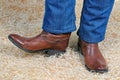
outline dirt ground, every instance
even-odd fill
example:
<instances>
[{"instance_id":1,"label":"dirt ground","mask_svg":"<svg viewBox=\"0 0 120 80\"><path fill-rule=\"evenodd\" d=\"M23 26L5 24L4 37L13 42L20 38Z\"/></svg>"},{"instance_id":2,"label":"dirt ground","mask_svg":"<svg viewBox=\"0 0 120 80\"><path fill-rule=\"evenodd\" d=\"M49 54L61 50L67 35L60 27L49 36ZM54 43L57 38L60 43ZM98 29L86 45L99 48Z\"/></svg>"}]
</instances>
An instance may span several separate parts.
<instances>
[{"instance_id":1,"label":"dirt ground","mask_svg":"<svg viewBox=\"0 0 120 80\"><path fill-rule=\"evenodd\" d=\"M92 73L86 70L84 66L84 62L83 58L79 53L77 50L77 39L76 32L73 32L71 37L69 46L66 53L58 58L54 56L48 57L44 57L44 53L42 52L35 53L31 54L23 51L14 46L8 39L7 36L12 33L14 33L22 35L27 37L31 37L36 35L40 33L42 29L41 29L43 17L44 15L44 1L42 0L0 0L0 80L120 80L120 57L119 59L120 53L120 4L120 0L116 0L108 25L105 40L99 44L100 46L101 51L106 59L107 62L109 67L109 71L108 73L100 74ZM76 7L76 18L77 18L76 22L77 28L79 27L81 8L82 10L82 1L78 0L77 0Z\"/></svg>"}]
</instances>

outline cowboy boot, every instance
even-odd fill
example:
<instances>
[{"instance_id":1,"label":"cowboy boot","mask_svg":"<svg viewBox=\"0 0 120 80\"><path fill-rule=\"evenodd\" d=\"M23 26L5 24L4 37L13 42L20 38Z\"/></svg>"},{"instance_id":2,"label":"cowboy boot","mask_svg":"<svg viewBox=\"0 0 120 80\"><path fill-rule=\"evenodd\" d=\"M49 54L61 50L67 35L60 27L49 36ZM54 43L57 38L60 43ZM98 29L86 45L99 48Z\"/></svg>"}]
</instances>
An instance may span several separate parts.
<instances>
[{"instance_id":1,"label":"cowboy boot","mask_svg":"<svg viewBox=\"0 0 120 80\"><path fill-rule=\"evenodd\" d=\"M39 35L32 38L27 38L20 36L16 34L10 34L8 37L9 40L15 45L19 48L27 52L31 52L30 53L39 51L44 50L57 50L63 52L65 52L69 42L69 38L71 34L72 33L60 34L59 35L55 34L49 33L45 31L42 31L40 35L39 33Z\"/></svg>"},{"instance_id":2,"label":"cowboy boot","mask_svg":"<svg viewBox=\"0 0 120 80\"><path fill-rule=\"evenodd\" d=\"M93 44L95 43L88 43L84 41L80 40L79 39L78 46L79 50L80 50L82 55L84 56L85 66L87 69L87 70L101 73L109 71L108 70L108 68L105 60L100 51L97 43Z\"/></svg>"}]
</instances>

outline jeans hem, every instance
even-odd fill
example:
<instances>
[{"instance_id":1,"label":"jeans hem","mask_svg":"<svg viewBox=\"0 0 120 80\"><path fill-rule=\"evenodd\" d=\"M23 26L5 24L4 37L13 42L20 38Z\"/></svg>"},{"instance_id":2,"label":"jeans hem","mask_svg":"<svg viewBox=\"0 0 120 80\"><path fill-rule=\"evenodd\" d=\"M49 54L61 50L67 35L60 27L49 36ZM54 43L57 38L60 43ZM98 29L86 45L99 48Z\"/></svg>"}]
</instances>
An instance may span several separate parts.
<instances>
[{"instance_id":1,"label":"jeans hem","mask_svg":"<svg viewBox=\"0 0 120 80\"><path fill-rule=\"evenodd\" d=\"M41 28L47 32L56 34L60 34L72 32L76 30L76 26L75 28L69 28L64 30L60 29L62 30L54 30L51 28L52 29L47 28L44 26Z\"/></svg>"},{"instance_id":2,"label":"jeans hem","mask_svg":"<svg viewBox=\"0 0 120 80\"><path fill-rule=\"evenodd\" d=\"M86 42L91 43L97 43L102 42L105 38L104 37L99 39L98 38L94 39L89 39L82 37L80 37L78 38Z\"/></svg>"}]
</instances>

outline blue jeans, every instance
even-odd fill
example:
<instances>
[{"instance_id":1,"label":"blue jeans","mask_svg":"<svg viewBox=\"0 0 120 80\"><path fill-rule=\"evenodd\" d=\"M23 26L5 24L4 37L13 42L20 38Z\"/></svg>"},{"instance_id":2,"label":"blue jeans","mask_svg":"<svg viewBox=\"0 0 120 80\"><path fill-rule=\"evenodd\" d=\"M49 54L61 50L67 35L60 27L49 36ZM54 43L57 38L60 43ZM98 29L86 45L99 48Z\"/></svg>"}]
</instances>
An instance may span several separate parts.
<instances>
[{"instance_id":1,"label":"blue jeans","mask_svg":"<svg viewBox=\"0 0 120 80\"><path fill-rule=\"evenodd\" d=\"M82 11L81 16L80 26L77 33L80 39L90 43L97 43L103 40L105 35L106 28L110 14L111 13L114 2L114 0L84 0L83 7ZM76 21L75 14L75 0L46 0L45 3L45 11L43 23L42 29L50 33L59 34L72 32L76 30L75 19Z\"/></svg>"}]
</instances>

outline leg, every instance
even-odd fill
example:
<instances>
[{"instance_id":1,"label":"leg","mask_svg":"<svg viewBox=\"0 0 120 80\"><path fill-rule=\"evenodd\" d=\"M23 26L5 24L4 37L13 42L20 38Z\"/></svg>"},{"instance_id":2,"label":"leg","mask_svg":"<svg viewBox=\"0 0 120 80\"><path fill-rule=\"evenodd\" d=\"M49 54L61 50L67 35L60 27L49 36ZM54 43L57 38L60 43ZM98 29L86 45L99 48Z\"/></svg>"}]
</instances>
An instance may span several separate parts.
<instances>
[{"instance_id":1,"label":"leg","mask_svg":"<svg viewBox=\"0 0 120 80\"><path fill-rule=\"evenodd\" d=\"M51 33L59 34L71 32L75 30L76 29L75 24L75 0L46 0L45 3L46 4L45 7L45 14L43 24L43 28L42 26L43 30L44 30Z\"/></svg>"},{"instance_id":2,"label":"leg","mask_svg":"<svg viewBox=\"0 0 120 80\"><path fill-rule=\"evenodd\" d=\"M81 20L80 25L80 27L78 31L78 35L80 38L81 39L87 42L92 43L97 43L103 40L104 38L105 33L106 29L106 28L110 14L113 6L114 0L84 0L84 4L82 12Z\"/></svg>"},{"instance_id":3,"label":"leg","mask_svg":"<svg viewBox=\"0 0 120 80\"><path fill-rule=\"evenodd\" d=\"M45 3L45 14L43 22L43 30L41 34L32 38L27 38L20 36L16 34L10 34L8 38L10 38L8 39L18 47L23 50L29 52L34 52L42 50L50 49L62 51L65 51L66 47L67 48L69 40L70 34L70 33L76 29L75 24L75 0L46 0Z\"/></svg>"},{"instance_id":4,"label":"leg","mask_svg":"<svg viewBox=\"0 0 120 80\"><path fill-rule=\"evenodd\" d=\"M102 41L104 38L105 33L106 29L106 28L110 14L113 6L114 0L84 0L84 3L82 13L80 27L77 34L78 34L79 38L80 38L79 43L79 44L81 47L82 52L84 55L86 65L89 70L94 70L98 72L108 71L106 63L98 47L98 42Z\"/></svg>"}]
</instances>

